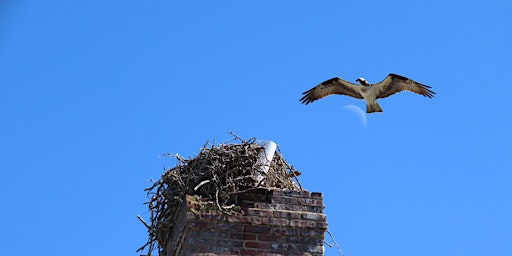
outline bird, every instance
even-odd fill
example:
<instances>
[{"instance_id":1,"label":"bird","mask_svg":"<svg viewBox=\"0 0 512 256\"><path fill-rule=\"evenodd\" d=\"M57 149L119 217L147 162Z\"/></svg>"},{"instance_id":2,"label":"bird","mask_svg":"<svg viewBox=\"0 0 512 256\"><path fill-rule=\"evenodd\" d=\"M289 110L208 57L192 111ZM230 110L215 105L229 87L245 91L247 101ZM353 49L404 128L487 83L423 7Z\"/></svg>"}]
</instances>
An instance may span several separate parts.
<instances>
[{"instance_id":1,"label":"bird","mask_svg":"<svg viewBox=\"0 0 512 256\"><path fill-rule=\"evenodd\" d=\"M406 90L422 95L429 98L434 98L435 92L429 89L432 87L417 82L409 78L399 75L391 73L382 81L375 84L371 84L361 77L355 80L360 84L351 83L338 77L331 78L304 92L304 96L300 99L301 103L306 104L306 105L324 97L334 94L345 95L366 101L366 113L384 112L377 102L377 99L384 98L399 92Z\"/></svg>"}]
</instances>

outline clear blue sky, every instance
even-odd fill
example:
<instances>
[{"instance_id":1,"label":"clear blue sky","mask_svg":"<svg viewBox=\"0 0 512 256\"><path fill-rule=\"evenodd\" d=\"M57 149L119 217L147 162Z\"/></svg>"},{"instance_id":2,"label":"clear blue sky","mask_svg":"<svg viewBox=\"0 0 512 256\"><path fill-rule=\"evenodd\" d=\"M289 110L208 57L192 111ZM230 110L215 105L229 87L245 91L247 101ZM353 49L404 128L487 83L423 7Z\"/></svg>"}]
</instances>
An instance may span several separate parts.
<instances>
[{"instance_id":1,"label":"clear blue sky","mask_svg":"<svg viewBox=\"0 0 512 256\"><path fill-rule=\"evenodd\" d=\"M165 166L174 167L175 160L157 157L165 151L192 158L207 140L225 141L231 139L228 130L246 138L272 139L279 144L285 158L303 173L301 180L306 190L323 192L330 229L348 256L378 256L479 255L512 256L512 162L511 137L512 9L510 1L254 1L125 1L4 0L0 4L0 197L0 246L5 255L139 255L134 251L146 241L146 231L136 218L137 213L147 218L144 189L151 178L159 178ZM406 92L379 101L385 113L369 115L366 128L356 115L343 107L350 104L364 108L364 102L343 96L332 96L307 106L298 103L302 92L331 77L339 76L351 81L363 76L372 83L382 80L388 73L397 73L430 85L437 94L433 100ZM337 255L336 249L326 248L326 256Z\"/></svg>"}]
</instances>

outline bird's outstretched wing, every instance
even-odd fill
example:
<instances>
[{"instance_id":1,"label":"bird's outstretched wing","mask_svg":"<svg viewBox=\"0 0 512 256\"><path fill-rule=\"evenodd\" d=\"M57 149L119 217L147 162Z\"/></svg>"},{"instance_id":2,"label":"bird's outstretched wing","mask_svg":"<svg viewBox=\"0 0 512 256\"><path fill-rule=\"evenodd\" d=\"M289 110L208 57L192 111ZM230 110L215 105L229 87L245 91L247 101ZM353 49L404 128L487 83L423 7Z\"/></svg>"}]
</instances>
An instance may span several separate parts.
<instances>
[{"instance_id":1,"label":"bird's outstretched wing","mask_svg":"<svg viewBox=\"0 0 512 256\"><path fill-rule=\"evenodd\" d=\"M414 81L406 77L401 76L396 74L389 74L384 80L372 86L377 90L376 94L377 98L384 98L401 91L406 90L431 98L436 94L430 89L431 87Z\"/></svg>"},{"instance_id":2,"label":"bird's outstretched wing","mask_svg":"<svg viewBox=\"0 0 512 256\"><path fill-rule=\"evenodd\" d=\"M303 93L304 96L299 100L306 105L314 101L333 94L338 94L345 95L360 99L364 99L363 98L359 91L358 85L348 82L340 78L336 77L325 81L309 90Z\"/></svg>"}]
</instances>

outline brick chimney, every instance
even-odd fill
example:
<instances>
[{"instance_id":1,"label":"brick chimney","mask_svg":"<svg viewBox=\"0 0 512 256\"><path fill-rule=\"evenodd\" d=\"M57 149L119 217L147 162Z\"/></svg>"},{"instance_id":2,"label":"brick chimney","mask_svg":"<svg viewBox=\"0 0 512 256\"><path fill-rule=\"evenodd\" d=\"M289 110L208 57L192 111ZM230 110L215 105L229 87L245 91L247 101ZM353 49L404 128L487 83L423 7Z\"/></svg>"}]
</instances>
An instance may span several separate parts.
<instances>
[{"instance_id":1,"label":"brick chimney","mask_svg":"<svg viewBox=\"0 0 512 256\"><path fill-rule=\"evenodd\" d=\"M323 207L322 194L317 192L297 191L274 189L254 188L239 195L238 199L241 210L239 214L228 214L217 211L209 211L199 197L187 196L173 228L171 238L166 246L167 256L180 255L210 256L221 255L258 255L281 256L318 256L324 254L323 240L327 226L326 217L323 213Z\"/></svg>"},{"instance_id":2,"label":"brick chimney","mask_svg":"<svg viewBox=\"0 0 512 256\"><path fill-rule=\"evenodd\" d=\"M149 236L147 243L136 251L148 250L146 256L151 256L153 250L158 249L158 256L207 256L224 255L319 256L324 254L324 234L327 229L326 217L323 213L322 193L304 191L297 177L300 173L284 160L276 143L269 141L257 144L256 139L244 140L233 134L240 143L228 143L216 145L204 145L197 157L186 159L174 154L178 162L177 166L166 171L159 180L155 181L146 191L149 201L145 203L149 208L149 224L142 217L137 216L147 229Z\"/></svg>"}]
</instances>

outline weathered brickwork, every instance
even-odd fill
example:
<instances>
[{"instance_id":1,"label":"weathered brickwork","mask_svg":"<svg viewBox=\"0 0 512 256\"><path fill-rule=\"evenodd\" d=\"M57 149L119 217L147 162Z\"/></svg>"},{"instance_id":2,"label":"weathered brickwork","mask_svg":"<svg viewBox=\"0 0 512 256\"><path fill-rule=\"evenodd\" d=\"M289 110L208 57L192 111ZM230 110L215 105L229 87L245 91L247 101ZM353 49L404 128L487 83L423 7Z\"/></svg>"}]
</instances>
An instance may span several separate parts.
<instances>
[{"instance_id":1,"label":"weathered brickwork","mask_svg":"<svg viewBox=\"0 0 512 256\"><path fill-rule=\"evenodd\" d=\"M323 244L324 234L327 229L326 217L323 213L323 203L321 193L301 191L286 191L277 189L269 191L252 191L244 195L243 214L237 215L228 215L216 212L198 212L191 211L192 204L185 204L174 230L171 242L167 247L168 256L177 255L212 256L223 255L254 255L277 256L316 256L323 255L324 249Z\"/></svg>"}]
</instances>

